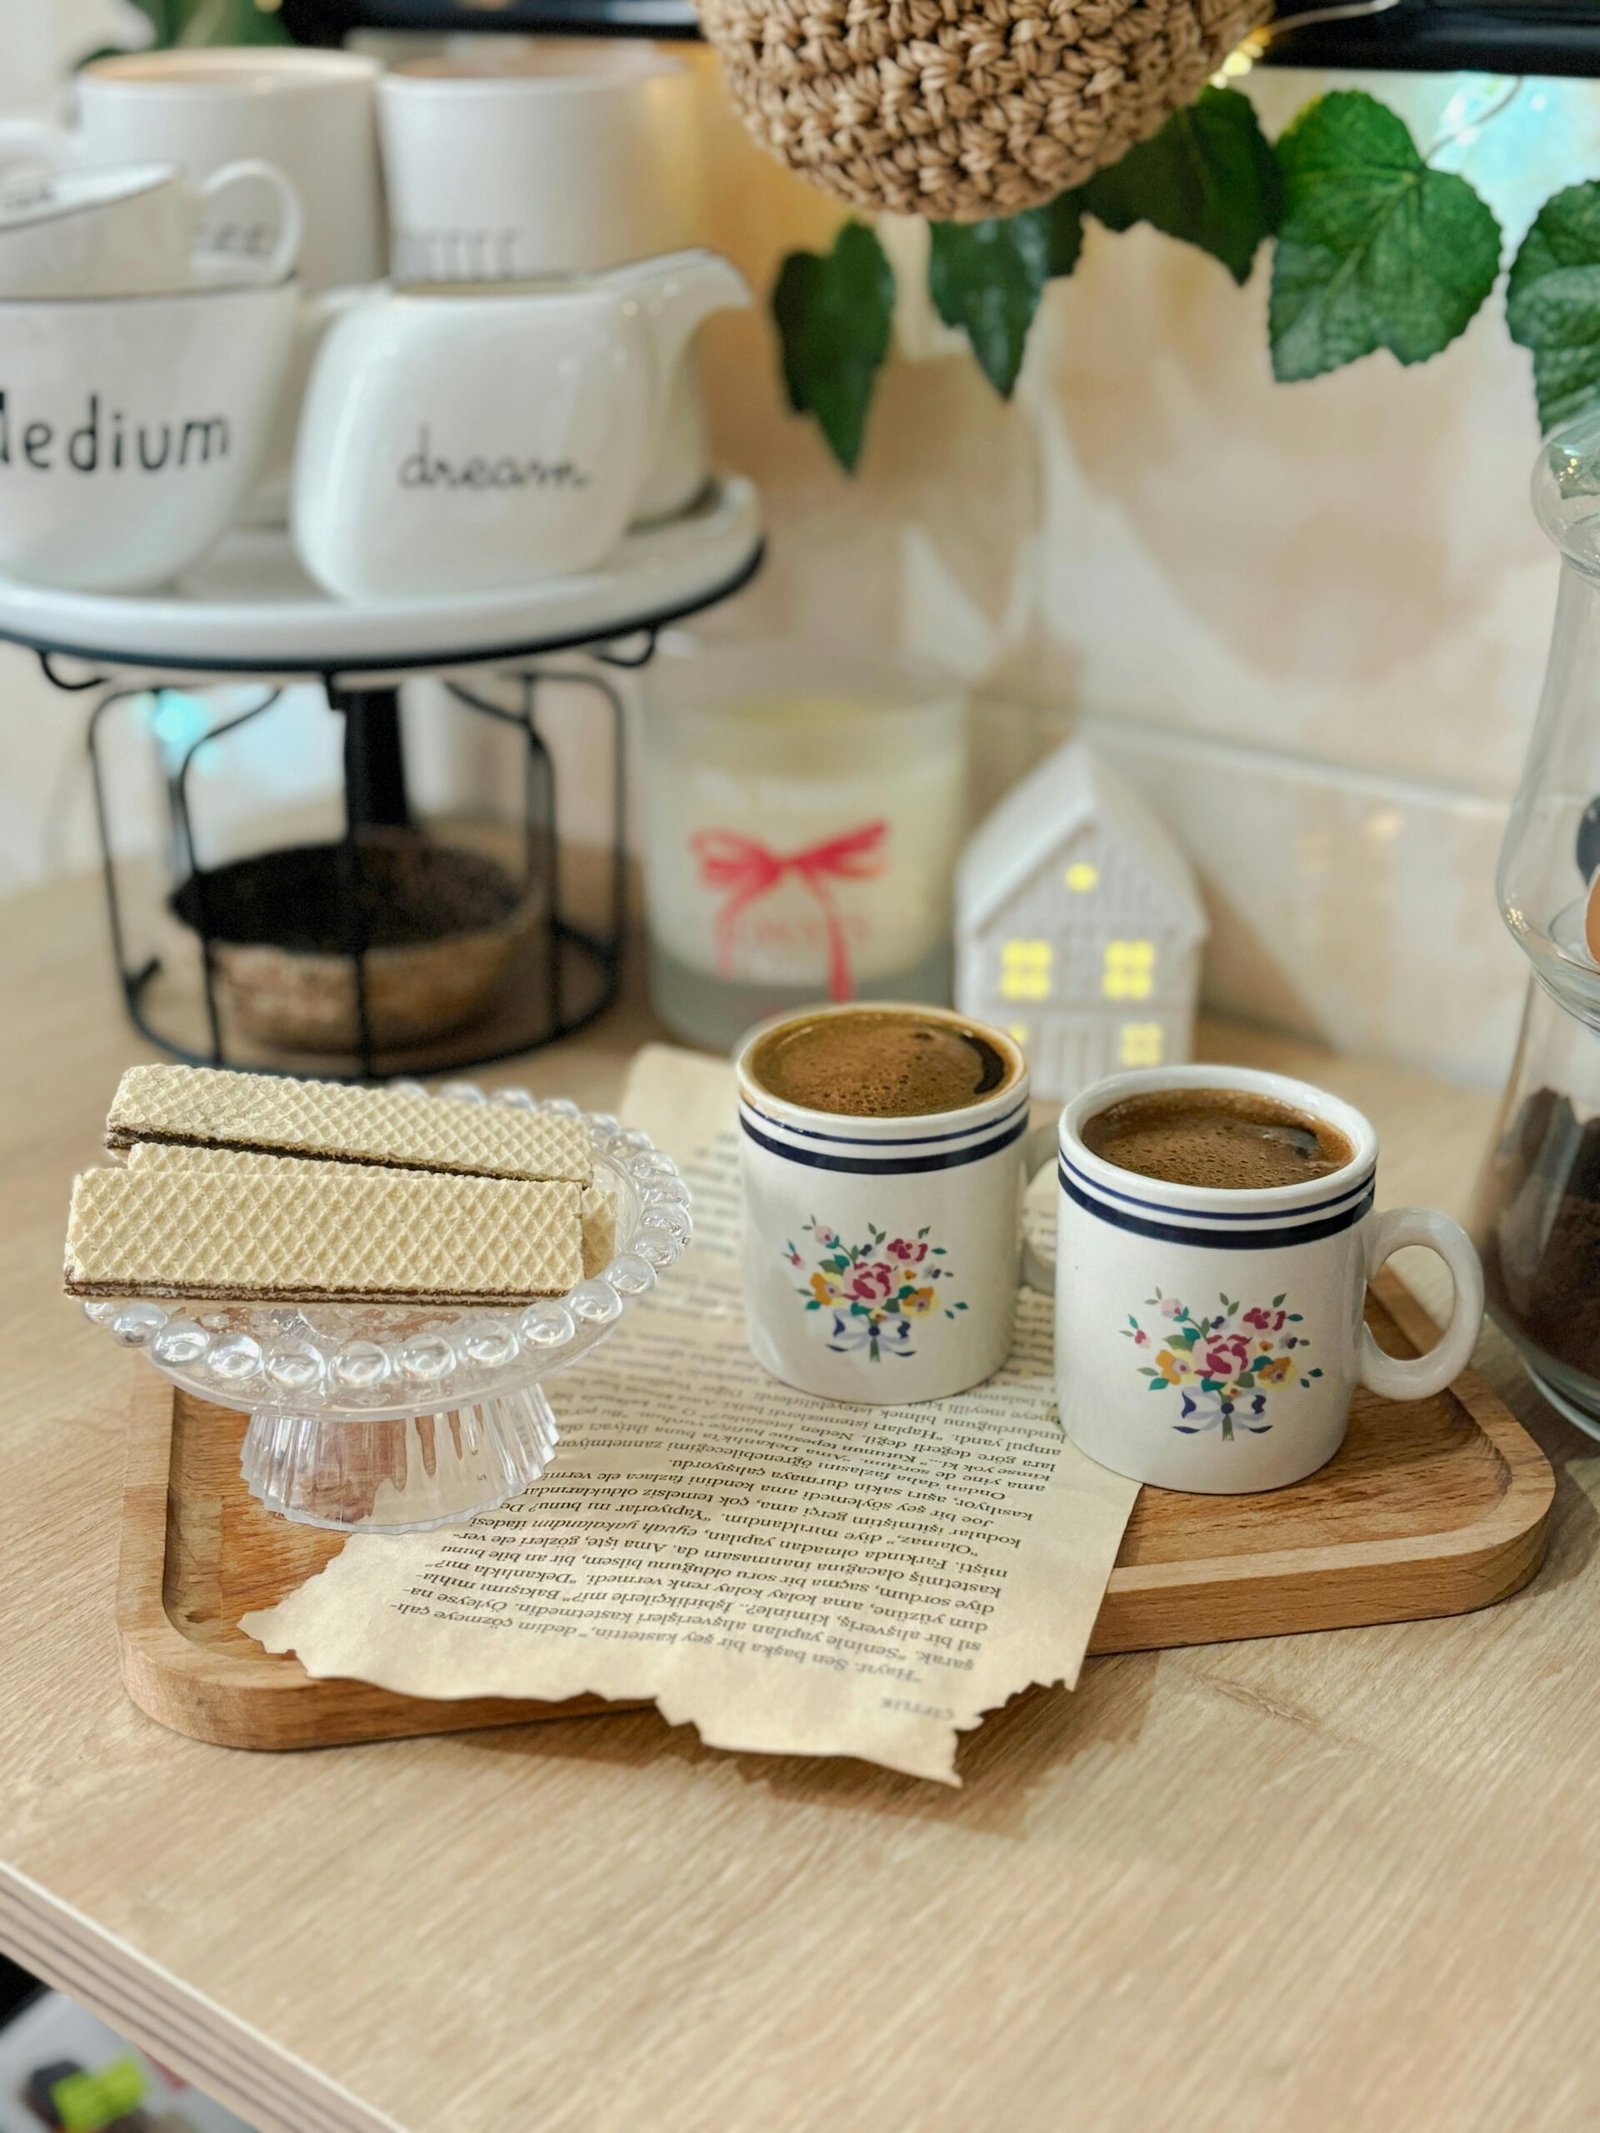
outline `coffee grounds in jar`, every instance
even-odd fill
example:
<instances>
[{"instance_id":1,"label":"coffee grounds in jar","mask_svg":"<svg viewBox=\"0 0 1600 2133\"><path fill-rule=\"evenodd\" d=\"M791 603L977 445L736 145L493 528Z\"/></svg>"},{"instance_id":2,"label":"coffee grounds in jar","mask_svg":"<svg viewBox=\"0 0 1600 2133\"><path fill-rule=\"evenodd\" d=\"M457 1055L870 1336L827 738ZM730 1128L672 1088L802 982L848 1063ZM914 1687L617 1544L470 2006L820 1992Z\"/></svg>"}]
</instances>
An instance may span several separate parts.
<instances>
[{"instance_id":1,"label":"coffee grounds in jar","mask_svg":"<svg viewBox=\"0 0 1600 2133\"><path fill-rule=\"evenodd\" d=\"M1525 1099L1487 1170L1478 1224L1487 1291L1497 1321L1528 1344L1600 1386L1600 1117L1580 1122L1567 1095L1545 1087Z\"/></svg>"}]
</instances>

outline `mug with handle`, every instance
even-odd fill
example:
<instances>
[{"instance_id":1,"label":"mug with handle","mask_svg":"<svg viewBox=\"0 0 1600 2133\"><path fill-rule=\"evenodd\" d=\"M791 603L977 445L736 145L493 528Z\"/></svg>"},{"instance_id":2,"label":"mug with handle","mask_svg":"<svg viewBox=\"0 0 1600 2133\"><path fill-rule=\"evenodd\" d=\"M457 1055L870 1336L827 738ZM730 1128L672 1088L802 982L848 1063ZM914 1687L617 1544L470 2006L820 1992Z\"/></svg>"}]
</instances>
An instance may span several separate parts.
<instances>
[{"instance_id":1,"label":"mug with handle","mask_svg":"<svg viewBox=\"0 0 1600 2133\"><path fill-rule=\"evenodd\" d=\"M385 272L387 252L375 106L381 64L368 55L323 49L254 45L120 53L91 61L74 76L75 123L71 130L28 119L0 120L0 169L16 165L60 170L171 162L196 181L243 157L263 160L285 175L301 200L314 205L300 245L300 281L310 291L375 280Z\"/></svg>"},{"instance_id":2,"label":"mug with handle","mask_svg":"<svg viewBox=\"0 0 1600 2133\"><path fill-rule=\"evenodd\" d=\"M899 1405L953 1396L994 1375L1011 1352L1019 1287L1025 1270L1021 1209L1031 1163L1047 1161L1054 1144L1053 1126L1030 1132L1028 1070L1019 1046L1005 1033L944 1009L870 1002L812 1009L763 1024L745 1040L736 1061L745 1224L743 1257L748 1335L754 1356L772 1375L806 1393L863 1405ZM958 1109L910 1116L861 1116L814 1109L776 1096L756 1071L759 1048L782 1030L831 1018L875 1014L906 1016L978 1035L1002 1063L993 1087ZM1028 1277L1048 1288L1050 1273L1029 1260Z\"/></svg>"},{"instance_id":3,"label":"mug with handle","mask_svg":"<svg viewBox=\"0 0 1600 2133\"><path fill-rule=\"evenodd\" d=\"M294 189L280 171L259 159L243 159L191 183L173 163L29 175L0 181L0 298L116 297L178 293L198 282L281 282L294 273L302 238L302 214ZM274 201L266 221L247 203L266 194ZM246 205L227 211L228 195L242 194Z\"/></svg>"},{"instance_id":4,"label":"mug with handle","mask_svg":"<svg viewBox=\"0 0 1600 2133\"><path fill-rule=\"evenodd\" d=\"M1467 1366L1481 1327L1484 1288L1477 1254L1462 1227L1437 1209L1374 1210L1378 1136L1361 1112L1312 1085L1258 1070L1200 1065L1136 1072L1100 1082L1067 1105L1060 1118L1056 1304L1056 1370L1060 1416L1067 1435L1096 1462L1146 1483L1198 1493L1250 1493L1295 1483L1333 1459L1344 1441L1352 1396L1361 1385L1388 1400L1409 1401L1437 1395ZM1330 1174L1276 1187L1242 1190L1185 1185L1129 1171L1092 1152L1082 1136L1085 1123L1129 1096L1182 1089L1218 1089L1260 1095L1332 1125L1352 1149L1351 1160ZM1437 1252L1451 1271L1456 1295L1449 1325L1429 1354L1407 1360L1386 1355L1363 1322L1367 1284L1393 1252L1417 1244Z\"/></svg>"}]
</instances>

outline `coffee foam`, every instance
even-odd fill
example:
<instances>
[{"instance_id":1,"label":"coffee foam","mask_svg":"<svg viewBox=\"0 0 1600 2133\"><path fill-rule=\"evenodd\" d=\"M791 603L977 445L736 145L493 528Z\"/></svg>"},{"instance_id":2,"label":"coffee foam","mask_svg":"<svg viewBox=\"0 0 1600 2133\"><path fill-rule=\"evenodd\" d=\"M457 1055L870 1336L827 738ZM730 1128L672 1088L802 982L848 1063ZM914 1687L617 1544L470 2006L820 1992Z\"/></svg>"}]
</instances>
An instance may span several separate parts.
<instances>
[{"instance_id":1,"label":"coffee foam","mask_svg":"<svg viewBox=\"0 0 1600 2133\"><path fill-rule=\"evenodd\" d=\"M1332 1174L1352 1161L1354 1150L1344 1135L1326 1121L1269 1096L1218 1087L1158 1090L1129 1097L1090 1118L1081 1129L1084 1146L1107 1162L1140 1175L1182 1185L1219 1190L1269 1190Z\"/></svg>"},{"instance_id":2,"label":"coffee foam","mask_svg":"<svg viewBox=\"0 0 1600 2133\"><path fill-rule=\"evenodd\" d=\"M774 1096L812 1110L859 1117L907 1117L959 1109L978 1102L1005 1084L1011 1062L979 1032L911 1012L865 1012L786 1024L760 1041L752 1055L750 1073Z\"/></svg>"}]
</instances>

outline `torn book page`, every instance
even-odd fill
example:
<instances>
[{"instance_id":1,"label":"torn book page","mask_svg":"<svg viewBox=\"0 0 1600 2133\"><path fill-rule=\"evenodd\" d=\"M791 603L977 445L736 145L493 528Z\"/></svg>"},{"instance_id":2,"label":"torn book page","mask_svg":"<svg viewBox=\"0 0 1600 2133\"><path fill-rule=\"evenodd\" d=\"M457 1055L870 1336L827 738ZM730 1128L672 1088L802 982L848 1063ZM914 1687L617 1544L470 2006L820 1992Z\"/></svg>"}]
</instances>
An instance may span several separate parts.
<instances>
[{"instance_id":1,"label":"torn book page","mask_svg":"<svg viewBox=\"0 0 1600 2133\"><path fill-rule=\"evenodd\" d=\"M737 1159L727 1067L655 1047L641 1057L623 1112L675 1151L722 1125L682 1166L695 1196L698 1236L689 1254L600 1349L550 1385L563 1439L550 1473L521 1498L456 1530L398 1537L355 1535L322 1574L241 1625L271 1651L294 1650L312 1675L356 1677L412 1696L645 1699L716 1747L787 1754L847 1755L950 1783L959 1735L1029 1684L1075 1682L1137 1487L1082 1458L1063 1438L1054 1411L1049 1300L1024 1292L1012 1361L990 1383L945 1402L873 1410L820 1401L777 1384L748 1354L739 1297Z\"/></svg>"}]
</instances>

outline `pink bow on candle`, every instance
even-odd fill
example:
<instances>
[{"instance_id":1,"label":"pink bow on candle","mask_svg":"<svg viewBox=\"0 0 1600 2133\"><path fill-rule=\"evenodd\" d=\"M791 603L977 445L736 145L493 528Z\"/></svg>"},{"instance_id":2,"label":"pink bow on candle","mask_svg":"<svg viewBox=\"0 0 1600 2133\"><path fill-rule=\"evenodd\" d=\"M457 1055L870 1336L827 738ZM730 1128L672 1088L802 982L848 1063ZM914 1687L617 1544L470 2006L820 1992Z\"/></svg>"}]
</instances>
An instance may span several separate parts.
<instances>
[{"instance_id":1,"label":"pink bow on candle","mask_svg":"<svg viewBox=\"0 0 1600 2133\"><path fill-rule=\"evenodd\" d=\"M882 846L888 830L888 823L879 819L834 838L788 854L777 853L739 832L713 829L695 833L689 841L705 885L727 897L714 921L719 974L731 977L738 917L746 907L771 891L791 872L802 880L822 912L828 941L829 997L836 1002L852 999L854 990L845 932L829 889L830 880L868 879L883 872Z\"/></svg>"}]
</instances>

